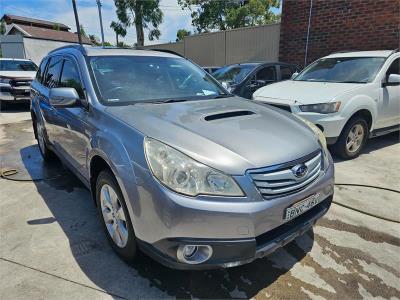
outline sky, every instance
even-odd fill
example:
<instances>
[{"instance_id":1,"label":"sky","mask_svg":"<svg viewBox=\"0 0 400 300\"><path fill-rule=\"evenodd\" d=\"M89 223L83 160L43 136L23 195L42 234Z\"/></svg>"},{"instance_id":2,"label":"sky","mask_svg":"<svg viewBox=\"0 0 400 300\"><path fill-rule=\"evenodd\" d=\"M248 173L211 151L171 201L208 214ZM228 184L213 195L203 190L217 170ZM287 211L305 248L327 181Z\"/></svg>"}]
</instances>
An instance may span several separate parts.
<instances>
[{"instance_id":1,"label":"sky","mask_svg":"<svg viewBox=\"0 0 400 300\"><path fill-rule=\"evenodd\" d=\"M4 14L10 14L40 19L62 23L67 25L76 33L76 29L71 0L0 0L0 17ZM193 32L193 28L191 24L190 9L182 10L176 0L160 0L160 7L164 14L164 20L160 27L161 35L159 40L151 41L148 40L146 34L145 45L174 42L176 38L176 33L178 29L184 28ZM76 0L80 24L82 24L87 34L94 34L100 38L101 35L96 0ZM115 11L114 0L101 0L102 6L102 12L105 40L115 44L115 33L109 26L112 20L118 21ZM126 38L119 38L128 44L134 44L136 40L135 28L129 27ZM274 12L280 12L279 8Z\"/></svg>"}]
</instances>

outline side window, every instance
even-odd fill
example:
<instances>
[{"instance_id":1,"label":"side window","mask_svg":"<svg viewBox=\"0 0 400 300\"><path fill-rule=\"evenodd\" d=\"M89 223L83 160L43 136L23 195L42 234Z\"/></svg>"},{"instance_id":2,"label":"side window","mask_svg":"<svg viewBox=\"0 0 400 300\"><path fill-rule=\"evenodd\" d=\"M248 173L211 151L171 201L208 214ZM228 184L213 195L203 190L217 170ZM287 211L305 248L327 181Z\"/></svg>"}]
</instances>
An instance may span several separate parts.
<instances>
[{"instance_id":1,"label":"side window","mask_svg":"<svg viewBox=\"0 0 400 300\"><path fill-rule=\"evenodd\" d=\"M44 75L44 74L48 60L48 58L47 58L43 60L42 61L36 74L36 80L41 83L42 83L42 82Z\"/></svg>"},{"instance_id":2,"label":"side window","mask_svg":"<svg viewBox=\"0 0 400 300\"><path fill-rule=\"evenodd\" d=\"M396 74L400 75L400 58L398 58L394 60L388 69L386 73L386 80L387 80L390 74Z\"/></svg>"},{"instance_id":3,"label":"side window","mask_svg":"<svg viewBox=\"0 0 400 300\"><path fill-rule=\"evenodd\" d=\"M276 81L276 77L275 66L269 66L271 67L266 67L260 70L256 73L256 79L265 81L270 82Z\"/></svg>"},{"instance_id":4,"label":"side window","mask_svg":"<svg viewBox=\"0 0 400 300\"><path fill-rule=\"evenodd\" d=\"M59 77L62 65L62 58L56 57L52 57L48 65L47 72L44 79L44 85L49 88L53 88L58 87L59 81Z\"/></svg>"},{"instance_id":5,"label":"side window","mask_svg":"<svg viewBox=\"0 0 400 300\"><path fill-rule=\"evenodd\" d=\"M281 78L281 80L286 80L291 79L292 73L292 69L288 66L280 66Z\"/></svg>"},{"instance_id":6,"label":"side window","mask_svg":"<svg viewBox=\"0 0 400 300\"><path fill-rule=\"evenodd\" d=\"M79 73L74 63L67 59L64 62L64 63L60 80L60 87L68 87L75 88L80 98L85 99L83 86L80 78Z\"/></svg>"}]
</instances>

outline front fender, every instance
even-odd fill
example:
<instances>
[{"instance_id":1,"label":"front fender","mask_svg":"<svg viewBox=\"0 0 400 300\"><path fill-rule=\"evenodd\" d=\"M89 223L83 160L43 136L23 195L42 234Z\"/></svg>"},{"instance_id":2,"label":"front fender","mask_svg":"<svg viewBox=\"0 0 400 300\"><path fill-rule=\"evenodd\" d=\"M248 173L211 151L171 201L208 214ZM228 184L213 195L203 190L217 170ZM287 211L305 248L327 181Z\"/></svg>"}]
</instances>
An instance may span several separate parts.
<instances>
[{"instance_id":1,"label":"front fender","mask_svg":"<svg viewBox=\"0 0 400 300\"><path fill-rule=\"evenodd\" d=\"M93 178L91 173L90 175L91 165L94 157L99 156L107 163L116 179L123 195L130 215L133 227L135 228L135 217L133 216L140 214L140 205L139 201L135 201L138 197L136 178L130 157L123 142L115 136L107 132L107 135L103 133L100 133L92 137L91 142L91 149L87 157L89 169L89 178Z\"/></svg>"},{"instance_id":2,"label":"front fender","mask_svg":"<svg viewBox=\"0 0 400 300\"><path fill-rule=\"evenodd\" d=\"M371 126L370 130L373 130L375 122L376 119L378 114L377 103L374 99L374 98L369 95L361 94L363 95L354 95L350 100L345 102L343 107L341 113L342 116L346 116L346 122L355 114L359 111L364 110L366 110L370 112L372 119ZM375 96L378 97L378 95Z\"/></svg>"}]
</instances>

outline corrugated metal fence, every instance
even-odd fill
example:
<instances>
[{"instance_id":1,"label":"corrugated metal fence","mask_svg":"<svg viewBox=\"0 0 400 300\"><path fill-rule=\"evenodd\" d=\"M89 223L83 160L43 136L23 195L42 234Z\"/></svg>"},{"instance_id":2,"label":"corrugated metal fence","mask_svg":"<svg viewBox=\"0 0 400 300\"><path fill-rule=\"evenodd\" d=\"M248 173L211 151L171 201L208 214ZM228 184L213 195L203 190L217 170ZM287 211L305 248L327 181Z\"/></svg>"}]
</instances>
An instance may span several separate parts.
<instances>
[{"instance_id":1,"label":"corrugated metal fence","mask_svg":"<svg viewBox=\"0 0 400 300\"><path fill-rule=\"evenodd\" d=\"M174 51L194 61L202 66L220 66L233 63L252 61L277 61L279 56L280 23L254 27L250 27L224 31L209 33L186 37L181 42L144 46L148 49L162 49Z\"/></svg>"}]
</instances>

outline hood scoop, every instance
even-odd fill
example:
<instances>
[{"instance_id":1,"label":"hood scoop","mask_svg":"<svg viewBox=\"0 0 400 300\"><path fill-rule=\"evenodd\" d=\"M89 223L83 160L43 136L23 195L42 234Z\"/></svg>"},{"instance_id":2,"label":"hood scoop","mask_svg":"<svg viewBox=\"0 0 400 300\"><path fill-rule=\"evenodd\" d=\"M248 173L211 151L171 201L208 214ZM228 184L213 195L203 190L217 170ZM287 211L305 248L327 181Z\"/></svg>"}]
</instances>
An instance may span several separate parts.
<instances>
[{"instance_id":1,"label":"hood scoop","mask_svg":"<svg viewBox=\"0 0 400 300\"><path fill-rule=\"evenodd\" d=\"M246 110L242 110L240 111L230 111L218 113L217 114L207 115L204 119L207 121L211 121L229 118L231 118L243 116L254 115L255 113L251 111Z\"/></svg>"}]
</instances>

